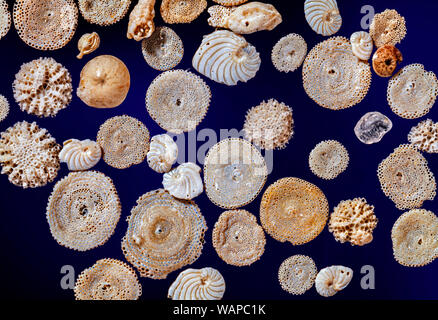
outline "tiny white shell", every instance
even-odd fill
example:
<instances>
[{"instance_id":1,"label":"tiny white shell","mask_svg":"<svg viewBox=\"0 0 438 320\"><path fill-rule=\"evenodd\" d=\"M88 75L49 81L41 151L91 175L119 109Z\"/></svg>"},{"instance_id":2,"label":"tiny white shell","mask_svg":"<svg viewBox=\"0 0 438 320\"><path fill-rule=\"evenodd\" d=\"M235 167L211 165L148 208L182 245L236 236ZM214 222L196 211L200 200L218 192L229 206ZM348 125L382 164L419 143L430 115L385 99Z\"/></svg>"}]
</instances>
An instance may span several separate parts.
<instances>
[{"instance_id":1,"label":"tiny white shell","mask_svg":"<svg viewBox=\"0 0 438 320\"><path fill-rule=\"evenodd\" d=\"M172 165L176 162L178 155L178 147L174 140L170 136L166 134L157 135L152 137L149 151L147 154L147 161L150 168L159 173L164 173L170 171Z\"/></svg>"},{"instance_id":2,"label":"tiny white shell","mask_svg":"<svg viewBox=\"0 0 438 320\"><path fill-rule=\"evenodd\" d=\"M339 12L336 0L306 0L304 6L305 16L308 23L313 30L317 33L324 36L329 36L334 34L339 31L342 24L342 18Z\"/></svg>"},{"instance_id":3,"label":"tiny white shell","mask_svg":"<svg viewBox=\"0 0 438 320\"><path fill-rule=\"evenodd\" d=\"M354 55L358 57L361 60L368 61L371 56L373 49L373 42L371 37L368 32L363 31L359 31L352 34L350 38L350 41L352 45L352 50Z\"/></svg>"},{"instance_id":4,"label":"tiny white shell","mask_svg":"<svg viewBox=\"0 0 438 320\"><path fill-rule=\"evenodd\" d=\"M74 171L80 171L87 170L93 167L98 163L101 158L102 153L101 148L97 142L87 139L82 141L75 139L69 139L63 143L63 148L59 154L60 161L66 163L69 170Z\"/></svg>"},{"instance_id":5,"label":"tiny white shell","mask_svg":"<svg viewBox=\"0 0 438 320\"><path fill-rule=\"evenodd\" d=\"M335 295L339 291L343 290L350 282L353 276L353 270L347 267L341 266L332 266L321 269L318 274L315 281L315 287L317 291L321 296L328 297Z\"/></svg>"},{"instance_id":6,"label":"tiny white shell","mask_svg":"<svg viewBox=\"0 0 438 320\"><path fill-rule=\"evenodd\" d=\"M180 199L190 200L199 195L203 192L203 183L200 175L201 169L198 165L189 162L182 164L168 173L163 174L163 187L173 196Z\"/></svg>"},{"instance_id":7,"label":"tiny white shell","mask_svg":"<svg viewBox=\"0 0 438 320\"><path fill-rule=\"evenodd\" d=\"M200 73L214 81L228 85L236 85L239 81L246 82L255 76L260 67L261 61L259 54L254 46L250 44L241 36L226 30L218 30L208 35L204 36L202 43L194 55L192 63L194 68Z\"/></svg>"},{"instance_id":8,"label":"tiny white shell","mask_svg":"<svg viewBox=\"0 0 438 320\"><path fill-rule=\"evenodd\" d=\"M221 300L225 291L225 280L218 270L209 267L201 269L188 269L180 273L168 290L168 298L175 300Z\"/></svg>"}]
</instances>

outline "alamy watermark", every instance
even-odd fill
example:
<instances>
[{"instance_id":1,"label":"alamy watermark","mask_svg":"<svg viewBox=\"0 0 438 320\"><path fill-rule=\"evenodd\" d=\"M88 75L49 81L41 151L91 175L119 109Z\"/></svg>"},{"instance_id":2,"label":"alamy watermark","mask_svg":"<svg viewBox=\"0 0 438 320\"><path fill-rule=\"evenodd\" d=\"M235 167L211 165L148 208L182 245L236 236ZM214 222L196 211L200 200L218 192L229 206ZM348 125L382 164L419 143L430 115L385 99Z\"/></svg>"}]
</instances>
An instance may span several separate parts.
<instances>
[{"instance_id":1,"label":"alamy watermark","mask_svg":"<svg viewBox=\"0 0 438 320\"><path fill-rule=\"evenodd\" d=\"M363 5L360 12L364 15L361 20L361 28L365 30L368 30L370 26L375 14L375 10L373 6L369 5Z\"/></svg>"}]
</instances>

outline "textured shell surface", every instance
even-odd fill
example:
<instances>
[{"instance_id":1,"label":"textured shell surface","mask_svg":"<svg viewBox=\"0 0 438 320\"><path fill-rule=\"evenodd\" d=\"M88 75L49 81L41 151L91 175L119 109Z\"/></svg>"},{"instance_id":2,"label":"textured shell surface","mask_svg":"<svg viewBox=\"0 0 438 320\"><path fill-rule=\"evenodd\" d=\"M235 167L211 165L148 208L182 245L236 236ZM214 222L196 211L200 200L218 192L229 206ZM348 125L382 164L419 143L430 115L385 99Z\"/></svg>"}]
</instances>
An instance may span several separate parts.
<instances>
[{"instance_id":1,"label":"textured shell surface","mask_svg":"<svg viewBox=\"0 0 438 320\"><path fill-rule=\"evenodd\" d=\"M201 169L197 164L188 162L182 164L168 173L163 174L163 187L173 196L180 199L190 200L199 195L203 192L203 183L200 175Z\"/></svg>"},{"instance_id":2,"label":"textured shell surface","mask_svg":"<svg viewBox=\"0 0 438 320\"><path fill-rule=\"evenodd\" d=\"M393 125L391 120L388 117L377 111L372 111L374 112L369 112L362 116L356 125L354 131L356 136L362 143L367 144L372 144L380 142L383 137L387 133L391 130Z\"/></svg>"},{"instance_id":3,"label":"textured shell surface","mask_svg":"<svg viewBox=\"0 0 438 320\"><path fill-rule=\"evenodd\" d=\"M82 59L83 56L91 53L98 49L98 48L100 44L100 39L99 35L95 32L91 32L93 33L87 33L82 36L81 37L78 42L78 48L80 52L77 56L78 59Z\"/></svg>"},{"instance_id":4,"label":"textured shell surface","mask_svg":"<svg viewBox=\"0 0 438 320\"><path fill-rule=\"evenodd\" d=\"M356 56L360 59L366 61L367 59L368 61L371 56L373 49L373 42L371 37L367 32L363 31L359 31L352 34L350 38L350 41L352 45L352 50L354 55Z\"/></svg>"},{"instance_id":5,"label":"textured shell surface","mask_svg":"<svg viewBox=\"0 0 438 320\"><path fill-rule=\"evenodd\" d=\"M102 153L101 149L98 143L94 141L87 139L82 141L75 139L69 139L63 143L63 147L59 155L60 161L66 163L69 170L74 171L78 171L87 170L93 167L100 161Z\"/></svg>"},{"instance_id":6,"label":"textured shell surface","mask_svg":"<svg viewBox=\"0 0 438 320\"><path fill-rule=\"evenodd\" d=\"M178 155L178 147L174 140L170 136L166 134L156 135L157 136L152 137L149 151L147 154L147 161L150 168L159 173L169 172L172 166L176 162Z\"/></svg>"},{"instance_id":7,"label":"textured shell surface","mask_svg":"<svg viewBox=\"0 0 438 320\"><path fill-rule=\"evenodd\" d=\"M339 11L336 0L306 0L304 4L304 10L306 19L311 28L317 33L324 36L329 36L334 34L339 31L342 24L342 18Z\"/></svg>"},{"instance_id":8,"label":"textured shell surface","mask_svg":"<svg viewBox=\"0 0 438 320\"><path fill-rule=\"evenodd\" d=\"M208 267L201 269L188 269L180 273L174 283L170 287L168 291L168 297L173 300L221 300L225 291L225 280L218 270Z\"/></svg>"},{"instance_id":9,"label":"textured shell surface","mask_svg":"<svg viewBox=\"0 0 438 320\"><path fill-rule=\"evenodd\" d=\"M259 54L254 46L250 44L241 36L226 30L218 30L204 37L200 46L194 55L192 63L194 68L200 73L214 81L228 85L236 85L239 81L246 82L255 76L260 67L261 61Z\"/></svg>"},{"instance_id":10,"label":"textured shell surface","mask_svg":"<svg viewBox=\"0 0 438 320\"><path fill-rule=\"evenodd\" d=\"M332 296L347 287L351 280L353 276L353 269L343 266L331 266L321 269L318 274L315 281L315 287L317 291L321 296L328 297Z\"/></svg>"}]
</instances>

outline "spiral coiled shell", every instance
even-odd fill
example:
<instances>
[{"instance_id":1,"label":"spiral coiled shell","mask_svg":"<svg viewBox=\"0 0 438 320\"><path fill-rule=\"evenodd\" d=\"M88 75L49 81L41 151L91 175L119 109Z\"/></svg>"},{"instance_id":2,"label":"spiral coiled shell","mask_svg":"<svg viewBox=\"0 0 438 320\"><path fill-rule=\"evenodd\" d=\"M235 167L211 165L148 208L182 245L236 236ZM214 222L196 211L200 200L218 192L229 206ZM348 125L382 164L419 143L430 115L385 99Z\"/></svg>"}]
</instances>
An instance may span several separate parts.
<instances>
[{"instance_id":1,"label":"spiral coiled shell","mask_svg":"<svg viewBox=\"0 0 438 320\"><path fill-rule=\"evenodd\" d=\"M162 173L169 172L172 166L176 162L178 155L178 147L174 140L170 136L166 134L156 135L157 136L152 137L150 145L150 149L147 155L147 161L150 168L158 173Z\"/></svg>"},{"instance_id":2,"label":"spiral coiled shell","mask_svg":"<svg viewBox=\"0 0 438 320\"><path fill-rule=\"evenodd\" d=\"M360 32L355 32L351 35L350 40L352 47L353 54L361 60L368 60L371 56L373 49L373 41L371 37L368 32L362 31L358 31Z\"/></svg>"},{"instance_id":3,"label":"spiral coiled shell","mask_svg":"<svg viewBox=\"0 0 438 320\"><path fill-rule=\"evenodd\" d=\"M347 267L341 266L332 266L321 269L316 277L315 283L315 287L317 291L321 296L328 297L335 295L337 292L342 290L346 288L350 282L353 276L353 270Z\"/></svg>"},{"instance_id":4,"label":"spiral coiled shell","mask_svg":"<svg viewBox=\"0 0 438 320\"><path fill-rule=\"evenodd\" d=\"M87 139L82 141L75 139L69 139L63 143L63 148L59 154L60 161L66 163L69 170L74 171L78 171L87 170L93 167L98 163L101 158L101 149L97 142Z\"/></svg>"},{"instance_id":5,"label":"spiral coiled shell","mask_svg":"<svg viewBox=\"0 0 438 320\"><path fill-rule=\"evenodd\" d=\"M339 31L342 24L342 18L339 12L336 0L306 0L304 6L305 16L308 23L313 30L317 33L324 36L329 36L334 34Z\"/></svg>"},{"instance_id":6,"label":"spiral coiled shell","mask_svg":"<svg viewBox=\"0 0 438 320\"><path fill-rule=\"evenodd\" d=\"M254 46L250 44L241 36L237 35L232 32L224 30L219 30L205 36L200 46L194 55L192 63L194 68L199 72L205 76L216 82L228 85L236 85L239 81L246 82L255 76L260 67L261 61L259 54Z\"/></svg>"},{"instance_id":7,"label":"spiral coiled shell","mask_svg":"<svg viewBox=\"0 0 438 320\"><path fill-rule=\"evenodd\" d=\"M163 180L162 182L165 190L166 190L173 196L177 198L182 199L189 200L194 198L201 194L203 190L203 183L200 174L201 168L194 163L184 163L179 166L175 169L163 175Z\"/></svg>"},{"instance_id":8,"label":"spiral coiled shell","mask_svg":"<svg viewBox=\"0 0 438 320\"><path fill-rule=\"evenodd\" d=\"M169 289L168 293L168 297L173 300L221 300L225 291L225 282L223 276L215 269L208 267L201 269L188 269L180 273Z\"/></svg>"}]
</instances>

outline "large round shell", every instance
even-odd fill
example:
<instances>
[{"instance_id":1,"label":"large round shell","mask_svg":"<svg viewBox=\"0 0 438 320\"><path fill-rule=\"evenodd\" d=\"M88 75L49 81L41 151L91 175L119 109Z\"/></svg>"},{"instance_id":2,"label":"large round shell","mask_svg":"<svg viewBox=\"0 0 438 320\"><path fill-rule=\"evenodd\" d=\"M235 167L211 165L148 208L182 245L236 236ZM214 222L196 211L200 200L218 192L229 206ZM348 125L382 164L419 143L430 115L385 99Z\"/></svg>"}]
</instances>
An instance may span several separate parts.
<instances>
[{"instance_id":1,"label":"large round shell","mask_svg":"<svg viewBox=\"0 0 438 320\"><path fill-rule=\"evenodd\" d=\"M194 55L192 63L194 68L200 73L214 81L228 85L236 85L239 81L246 82L255 76L260 67L261 61L259 54L254 46L250 44L241 36L237 35L232 32L224 30L219 30L205 36L200 46Z\"/></svg>"},{"instance_id":2,"label":"large round shell","mask_svg":"<svg viewBox=\"0 0 438 320\"><path fill-rule=\"evenodd\" d=\"M317 33L324 36L329 36L334 34L339 31L342 24L342 18L339 12L336 0L306 0L304 6L304 10L306 19L311 28Z\"/></svg>"},{"instance_id":3,"label":"large round shell","mask_svg":"<svg viewBox=\"0 0 438 320\"><path fill-rule=\"evenodd\" d=\"M163 174L163 181L162 181L164 189L168 191L171 195L177 198L182 199L189 200L195 198L203 192L203 184L202 179L200 175L201 169L199 166L194 163L189 162L182 164L168 173Z\"/></svg>"},{"instance_id":4,"label":"large round shell","mask_svg":"<svg viewBox=\"0 0 438 320\"><path fill-rule=\"evenodd\" d=\"M342 266L331 266L320 270L315 280L315 287L317 291L321 296L328 297L335 295L339 291L343 290L350 282L353 276L353 270L350 268Z\"/></svg>"},{"instance_id":5,"label":"large round shell","mask_svg":"<svg viewBox=\"0 0 438 320\"><path fill-rule=\"evenodd\" d=\"M69 170L74 171L78 171L87 170L93 167L98 163L101 158L101 148L97 142L87 139L82 141L75 139L69 139L63 143L63 148L59 154L60 161L66 163Z\"/></svg>"},{"instance_id":6,"label":"large round shell","mask_svg":"<svg viewBox=\"0 0 438 320\"><path fill-rule=\"evenodd\" d=\"M218 270L208 267L200 269L188 269L180 273L169 289L168 294L168 298L175 300L221 300L225 291L225 282L223 277Z\"/></svg>"}]
</instances>

